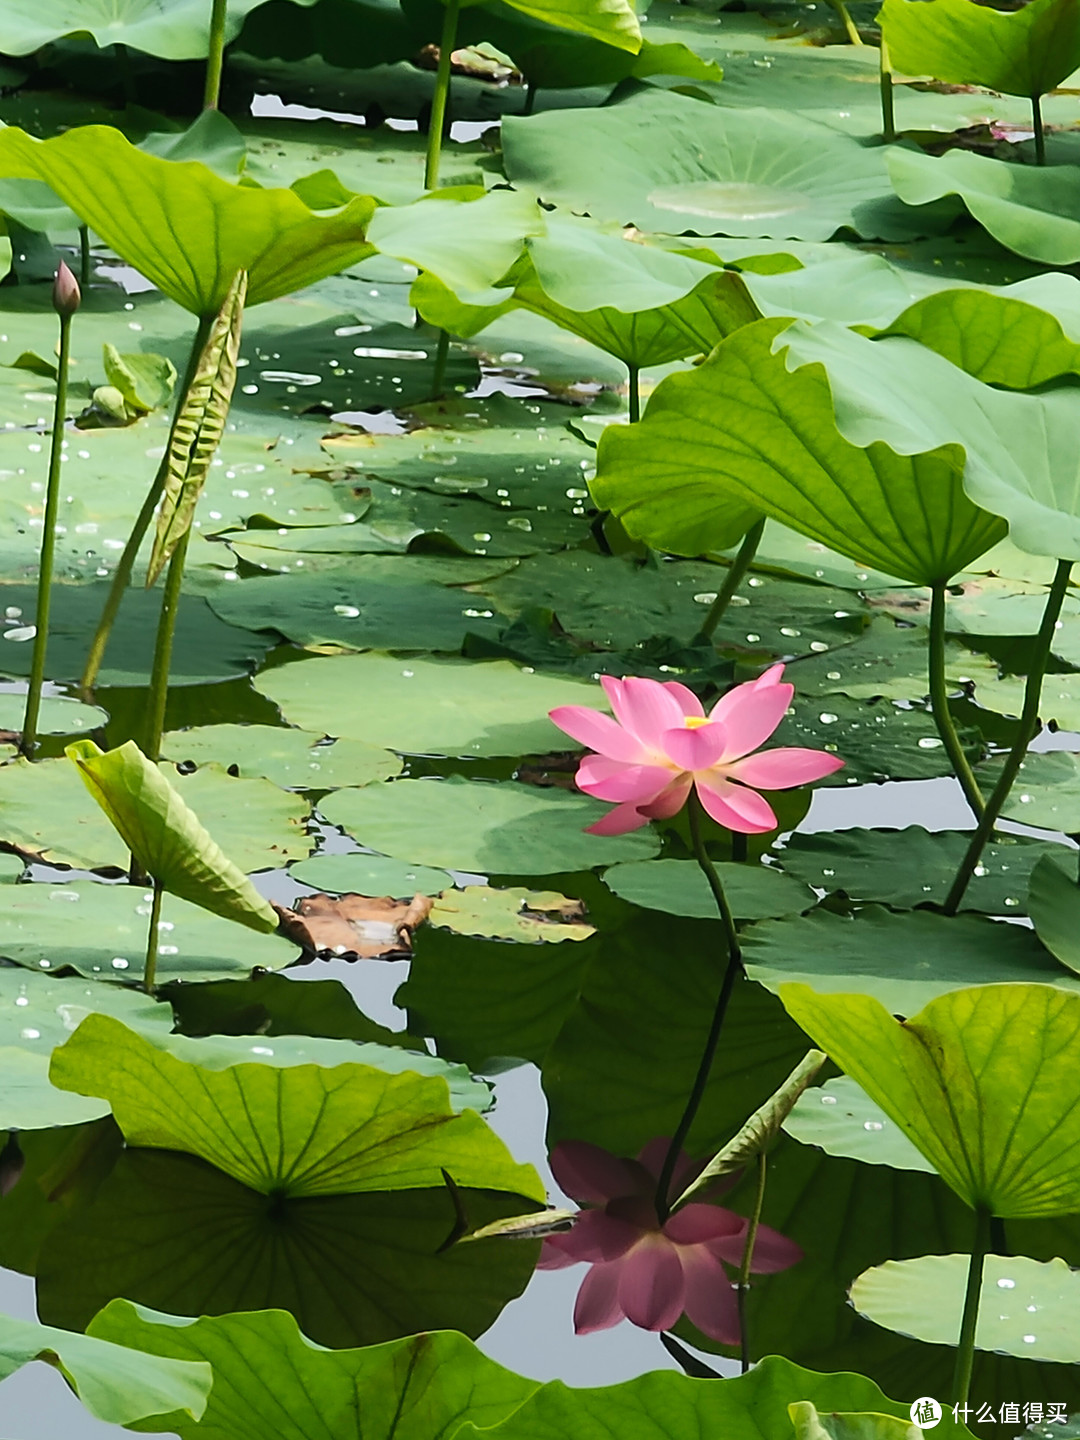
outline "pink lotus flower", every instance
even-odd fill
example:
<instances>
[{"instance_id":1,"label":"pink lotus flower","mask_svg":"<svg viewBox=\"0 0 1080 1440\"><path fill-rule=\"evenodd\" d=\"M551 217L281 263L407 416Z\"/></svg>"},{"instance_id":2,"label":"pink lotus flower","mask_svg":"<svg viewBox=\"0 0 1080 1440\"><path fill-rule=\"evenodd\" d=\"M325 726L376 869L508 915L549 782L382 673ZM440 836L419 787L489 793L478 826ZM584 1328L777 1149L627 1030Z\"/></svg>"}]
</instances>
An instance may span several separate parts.
<instances>
[{"instance_id":1,"label":"pink lotus flower","mask_svg":"<svg viewBox=\"0 0 1080 1440\"><path fill-rule=\"evenodd\" d=\"M698 698L681 682L659 682L645 678L600 678L616 718L584 706L561 706L549 712L556 726L598 753L583 757L575 781L582 791L617 806L587 830L598 835L616 835L639 828L652 819L667 818L679 812L694 787L707 814L728 829L748 834L765 833L779 825L772 808L755 787L778 791L818 780L840 769L845 762L825 751L785 746L752 755L776 730L794 695L794 685L780 682L784 667L778 663L756 680L731 688L706 715Z\"/></svg>"},{"instance_id":2,"label":"pink lotus flower","mask_svg":"<svg viewBox=\"0 0 1080 1440\"><path fill-rule=\"evenodd\" d=\"M579 1290L574 1313L575 1331L581 1335L612 1327L624 1318L649 1331L669 1330L684 1312L703 1334L722 1344L738 1345L740 1333L735 1290L723 1264L738 1268L742 1261L749 1221L729 1210L708 1203L689 1203L660 1224L655 1207L655 1189L669 1141L661 1137L645 1147L636 1161L618 1159L599 1147L583 1142L562 1142L551 1155L551 1167L561 1189L577 1201L594 1207L580 1211L570 1230L546 1238L538 1268L555 1269L583 1261L592 1265ZM802 1258L802 1249L775 1230L760 1224L756 1234L751 1271L769 1274L789 1267ZM681 1155L672 1178L671 1195L678 1197L702 1167Z\"/></svg>"}]
</instances>

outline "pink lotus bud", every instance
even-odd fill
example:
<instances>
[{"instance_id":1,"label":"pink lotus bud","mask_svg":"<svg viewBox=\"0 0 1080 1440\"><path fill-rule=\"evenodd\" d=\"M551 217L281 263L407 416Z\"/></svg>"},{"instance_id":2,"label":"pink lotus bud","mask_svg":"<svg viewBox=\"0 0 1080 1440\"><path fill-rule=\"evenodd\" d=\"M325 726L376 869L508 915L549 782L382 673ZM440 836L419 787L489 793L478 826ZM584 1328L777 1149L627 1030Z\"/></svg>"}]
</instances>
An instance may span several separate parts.
<instances>
[{"instance_id":1,"label":"pink lotus bud","mask_svg":"<svg viewBox=\"0 0 1080 1440\"><path fill-rule=\"evenodd\" d=\"M62 260L57 269L52 298L54 308L59 315L70 317L79 308L81 301L81 291L75 276L67 265Z\"/></svg>"}]
</instances>

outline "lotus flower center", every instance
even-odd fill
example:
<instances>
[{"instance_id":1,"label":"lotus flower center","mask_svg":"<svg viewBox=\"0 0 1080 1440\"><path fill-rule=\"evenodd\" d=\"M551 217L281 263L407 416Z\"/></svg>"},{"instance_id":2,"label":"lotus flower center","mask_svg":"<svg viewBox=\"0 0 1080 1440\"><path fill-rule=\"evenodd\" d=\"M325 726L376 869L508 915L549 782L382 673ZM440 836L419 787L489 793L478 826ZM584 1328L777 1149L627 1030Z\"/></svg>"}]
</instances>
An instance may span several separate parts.
<instances>
[{"instance_id":1,"label":"lotus flower center","mask_svg":"<svg viewBox=\"0 0 1080 1440\"><path fill-rule=\"evenodd\" d=\"M708 717L703 716L699 717L689 716L685 718L685 728L697 729L710 723Z\"/></svg>"}]
</instances>

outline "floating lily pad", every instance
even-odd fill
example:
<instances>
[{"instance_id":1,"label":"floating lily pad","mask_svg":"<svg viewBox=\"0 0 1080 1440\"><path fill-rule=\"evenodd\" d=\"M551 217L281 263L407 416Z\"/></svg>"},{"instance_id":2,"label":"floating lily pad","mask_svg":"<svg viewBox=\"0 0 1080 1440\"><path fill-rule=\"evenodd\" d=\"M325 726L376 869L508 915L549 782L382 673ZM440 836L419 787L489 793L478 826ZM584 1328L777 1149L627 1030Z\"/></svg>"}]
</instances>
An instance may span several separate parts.
<instances>
[{"instance_id":1,"label":"floating lily pad","mask_svg":"<svg viewBox=\"0 0 1080 1440\"><path fill-rule=\"evenodd\" d=\"M1002 812L1006 818L1039 828L1074 834L1080 832L1080 756L1066 750L1038 753L1029 753L1023 761ZM988 793L996 781L1002 762L986 761L975 773Z\"/></svg>"},{"instance_id":2,"label":"floating lily pad","mask_svg":"<svg viewBox=\"0 0 1080 1440\"><path fill-rule=\"evenodd\" d=\"M423 578L427 557L359 555L345 568L321 575L293 575L287 583L275 578L252 578L216 592L210 602L222 618L252 629L275 630L298 645L356 650L379 649L459 651L466 633L495 634L505 617L495 615L489 603L467 590ZM463 561L467 572L460 577L462 586L471 578L468 560Z\"/></svg>"},{"instance_id":3,"label":"floating lily pad","mask_svg":"<svg viewBox=\"0 0 1080 1440\"><path fill-rule=\"evenodd\" d=\"M445 1078L409 1072L406 1052L369 1046L362 1054L381 1057L386 1069L362 1062L335 1066L246 1064L211 1070L198 1063L201 1042L185 1042L185 1060L166 1054L107 1016L90 1016L53 1056L51 1076L57 1086L106 1098L129 1144L196 1154L259 1193L295 1197L437 1187L443 1165L464 1186L500 1189L542 1200L544 1190L533 1168L515 1164L500 1140L472 1110L454 1114Z\"/></svg>"},{"instance_id":4,"label":"floating lily pad","mask_svg":"<svg viewBox=\"0 0 1080 1440\"><path fill-rule=\"evenodd\" d=\"M1080 1274L1060 1259L1041 1262L1025 1257L990 1254L986 1257L974 1346L1019 1357L1069 1364L1080 1361L1080 1341L1076 1334L1075 1318L1080 1301ZM969 1261L967 1254L952 1254L889 1262L861 1274L851 1288L851 1301L857 1311L878 1324L932 1344L958 1345Z\"/></svg>"},{"instance_id":5,"label":"floating lily pad","mask_svg":"<svg viewBox=\"0 0 1080 1440\"><path fill-rule=\"evenodd\" d=\"M288 722L329 735L356 739L402 752L453 755L515 755L573 748L573 743L546 718L546 711L559 705L577 703L603 708L602 690L586 682L531 674L504 660L472 665L448 660L396 659L380 653L307 660L266 671L255 682L257 688L280 707Z\"/></svg>"},{"instance_id":6,"label":"floating lily pad","mask_svg":"<svg viewBox=\"0 0 1080 1440\"><path fill-rule=\"evenodd\" d=\"M930 712L919 706L902 707L886 699L878 701L860 701L838 694L804 699L796 705L794 714L786 717L772 737L776 744L806 746L838 754L844 761L844 768L820 783L838 786L887 780L926 779L953 774ZM961 731L961 740L969 754L981 751L981 740L971 732Z\"/></svg>"},{"instance_id":7,"label":"floating lily pad","mask_svg":"<svg viewBox=\"0 0 1080 1440\"><path fill-rule=\"evenodd\" d=\"M629 835L602 837L583 832L610 808L585 796L511 782L496 784L453 777L445 780L400 780L372 788L336 791L319 806L326 819L341 826L362 843L397 858L480 873L509 875L550 874L585 869L622 860L642 859L656 853L660 843L649 828Z\"/></svg>"},{"instance_id":8,"label":"floating lily pad","mask_svg":"<svg viewBox=\"0 0 1080 1440\"><path fill-rule=\"evenodd\" d=\"M146 953L152 893L142 887L77 882L66 884L43 883L0 887L0 956L32 969L58 971L69 966L90 979L129 982L141 975ZM160 984L172 979L192 981L247 975L255 968L279 969L297 959L297 946L277 936L259 934L170 895L164 897L159 927L157 973ZM126 1016L109 1004L110 1013Z\"/></svg>"},{"instance_id":9,"label":"floating lily pad","mask_svg":"<svg viewBox=\"0 0 1080 1440\"><path fill-rule=\"evenodd\" d=\"M99 707L86 704L75 699L61 696L42 697L37 729L39 734L67 735L84 733L102 726L108 721L107 712ZM0 730L21 731L25 712L25 695L4 692L0 697Z\"/></svg>"},{"instance_id":10,"label":"floating lily pad","mask_svg":"<svg viewBox=\"0 0 1080 1440\"><path fill-rule=\"evenodd\" d=\"M866 1163L936 1173L933 1167L907 1137L849 1076L840 1076L805 1091L784 1123L784 1129L801 1143L816 1146L833 1155L846 1156Z\"/></svg>"},{"instance_id":11,"label":"floating lily pad","mask_svg":"<svg viewBox=\"0 0 1080 1440\"><path fill-rule=\"evenodd\" d=\"M937 231L934 217L905 215L891 198L883 153L815 122L765 109L713 107L673 94L646 90L591 116L589 146L581 146L580 121L570 113L556 111L525 121L507 117L503 127L503 155L512 183L591 216L658 232L826 240L845 227L867 237L898 239Z\"/></svg>"},{"instance_id":12,"label":"floating lily pad","mask_svg":"<svg viewBox=\"0 0 1080 1440\"><path fill-rule=\"evenodd\" d=\"M880 698L908 701L922 701L929 695L927 630L921 625L901 624L879 615L860 638L827 654L811 655L796 661L785 674L794 683L800 695L824 696L838 694L861 700ZM996 681L999 669L988 657L974 653L955 642L946 643L946 681L952 694L974 680L981 685Z\"/></svg>"},{"instance_id":13,"label":"floating lily pad","mask_svg":"<svg viewBox=\"0 0 1080 1440\"><path fill-rule=\"evenodd\" d=\"M774 991L787 981L798 982L823 995L854 992L875 997L893 1013L911 1015L934 998L978 985L1031 982L1080 993L1080 980L1056 964L1028 929L970 915L950 918L924 910L896 914L876 905L866 905L854 917L820 909L806 916L760 922L745 934L743 949L748 974Z\"/></svg>"},{"instance_id":14,"label":"floating lily pad","mask_svg":"<svg viewBox=\"0 0 1080 1440\"><path fill-rule=\"evenodd\" d=\"M1066 874L1063 868L1048 856L1036 865L1031 875L1028 902L1030 915L1040 940L1053 955L1071 970L1080 974L1080 889L1074 875Z\"/></svg>"},{"instance_id":15,"label":"floating lily pad","mask_svg":"<svg viewBox=\"0 0 1080 1440\"><path fill-rule=\"evenodd\" d=\"M86 788L75 766L65 758L31 763L21 759L0 768L0 838L24 854L80 869L127 868L129 852ZM314 842L303 829L309 806L300 796L286 794L266 779L235 779L218 766L206 765L188 776L179 775L173 766L165 766L166 775L232 861L247 872L274 867L310 855Z\"/></svg>"},{"instance_id":16,"label":"floating lily pad","mask_svg":"<svg viewBox=\"0 0 1080 1440\"><path fill-rule=\"evenodd\" d=\"M170 681L174 685L196 685L246 675L261 661L269 647L268 639L220 621L203 598L184 595L179 608ZM148 684L162 596L161 588L149 591L133 587L125 593L98 683L109 686L132 686ZM53 586L48 655L48 676L55 681L78 681L109 586L98 583L80 586L58 585ZM1 585L0 602L9 617L6 629L0 630L0 674L27 676L30 669L33 629L25 618L34 614L35 590L24 585ZM10 619L12 607L21 613Z\"/></svg>"},{"instance_id":17,"label":"floating lily pad","mask_svg":"<svg viewBox=\"0 0 1080 1440\"><path fill-rule=\"evenodd\" d=\"M289 874L294 879L322 891L340 894L353 893L377 896L386 895L398 898L407 898L418 892L435 895L453 887L454 880L446 871L411 865L389 857L361 852L340 854L330 853L316 855L291 867Z\"/></svg>"},{"instance_id":18,"label":"floating lily pad","mask_svg":"<svg viewBox=\"0 0 1080 1440\"><path fill-rule=\"evenodd\" d=\"M522 889L500 889L484 886L468 886L461 890L451 890L437 899L428 916L429 923L461 934L482 936L525 943L580 941L595 933L594 927L584 921L584 909L579 901L572 900L556 892L535 892Z\"/></svg>"},{"instance_id":19,"label":"floating lily pad","mask_svg":"<svg viewBox=\"0 0 1080 1440\"><path fill-rule=\"evenodd\" d=\"M261 725L224 724L195 727L167 733L162 739L162 755L176 763L215 764L246 778L261 776L286 789L329 789L347 785L362 785L391 778L402 770L399 758L388 751L350 738L326 743L318 733Z\"/></svg>"},{"instance_id":20,"label":"floating lily pad","mask_svg":"<svg viewBox=\"0 0 1080 1440\"><path fill-rule=\"evenodd\" d=\"M918 825L900 830L858 828L792 835L777 856L785 871L808 884L829 891L843 891L853 899L907 908L929 903L943 904L972 837L969 832L929 831ZM1067 866L1076 856L1063 845L1019 839L993 842L987 846L965 893L961 908L996 915L1023 914L1031 871L1045 859Z\"/></svg>"},{"instance_id":21,"label":"floating lily pad","mask_svg":"<svg viewBox=\"0 0 1080 1440\"><path fill-rule=\"evenodd\" d=\"M604 883L623 899L652 910L707 919L717 918L717 906L711 890L696 861L665 859L614 865L604 872ZM779 870L761 865L720 863L717 870L735 918L753 920L798 913L815 904L814 893Z\"/></svg>"}]
</instances>

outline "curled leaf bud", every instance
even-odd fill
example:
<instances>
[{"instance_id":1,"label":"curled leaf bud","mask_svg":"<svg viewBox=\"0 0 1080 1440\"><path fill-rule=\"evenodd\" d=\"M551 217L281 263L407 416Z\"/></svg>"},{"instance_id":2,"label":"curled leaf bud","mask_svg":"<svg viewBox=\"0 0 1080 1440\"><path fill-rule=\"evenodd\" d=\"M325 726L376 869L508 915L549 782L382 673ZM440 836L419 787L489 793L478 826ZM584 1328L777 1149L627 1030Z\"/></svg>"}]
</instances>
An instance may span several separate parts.
<instances>
[{"instance_id":1,"label":"curled leaf bud","mask_svg":"<svg viewBox=\"0 0 1080 1440\"><path fill-rule=\"evenodd\" d=\"M81 301L81 291L75 276L67 265L62 260L58 267L54 283L52 299L53 307L59 315L70 317L79 308Z\"/></svg>"}]
</instances>

